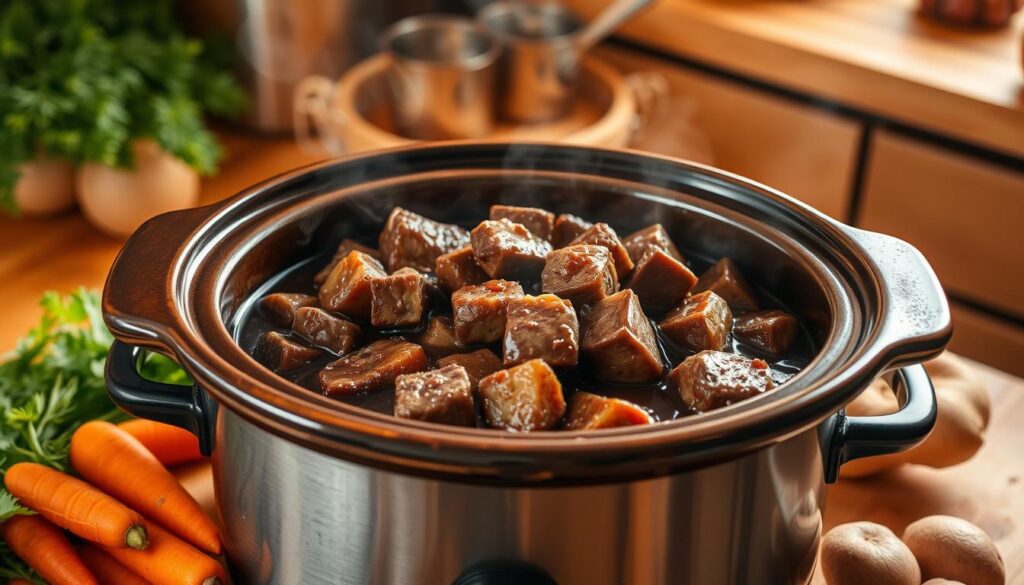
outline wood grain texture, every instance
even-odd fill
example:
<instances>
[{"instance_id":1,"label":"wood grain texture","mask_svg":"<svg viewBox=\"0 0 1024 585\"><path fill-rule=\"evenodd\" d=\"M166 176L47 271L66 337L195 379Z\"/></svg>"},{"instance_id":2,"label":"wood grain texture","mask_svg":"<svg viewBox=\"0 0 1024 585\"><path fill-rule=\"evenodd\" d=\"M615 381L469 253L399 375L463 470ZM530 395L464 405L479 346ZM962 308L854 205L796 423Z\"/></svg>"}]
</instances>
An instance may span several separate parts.
<instances>
[{"instance_id":1,"label":"wood grain texture","mask_svg":"<svg viewBox=\"0 0 1024 585\"><path fill-rule=\"evenodd\" d=\"M604 49L599 55L625 71L650 71L664 76L668 83L667 103L650 123L650 130L640 134L634 142L636 148L703 162L750 178L787 193L836 218L846 220L861 130L857 122L776 97L772 95L675 66L669 62L626 50Z\"/></svg>"},{"instance_id":2,"label":"wood grain texture","mask_svg":"<svg viewBox=\"0 0 1024 585\"><path fill-rule=\"evenodd\" d=\"M1024 213L1024 167L1017 173L882 130L875 134L858 225L905 239L924 253L948 290L999 308L1024 318L1024 231L1020 228Z\"/></svg>"},{"instance_id":3,"label":"wood grain texture","mask_svg":"<svg viewBox=\"0 0 1024 585\"><path fill-rule=\"evenodd\" d=\"M952 311L954 326L954 334L949 347L958 353L989 365L1016 376L1024 376L1024 328L994 318L953 302Z\"/></svg>"},{"instance_id":4,"label":"wood grain texture","mask_svg":"<svg viewBox=\"0 0 1024 585\"><path fill-rule=\"evenodd\" d=\"M1021 68L1021 41L1024 19L1018 16L1008 28L992 31L955 30L929 21L916 15L916 0L663 0L624 28L622 37L762 80L1020 156L1024 155L1024 93ZM603 8L609 0L566 0L566 4L589 18Z\"/></svg>"}]
</instances>

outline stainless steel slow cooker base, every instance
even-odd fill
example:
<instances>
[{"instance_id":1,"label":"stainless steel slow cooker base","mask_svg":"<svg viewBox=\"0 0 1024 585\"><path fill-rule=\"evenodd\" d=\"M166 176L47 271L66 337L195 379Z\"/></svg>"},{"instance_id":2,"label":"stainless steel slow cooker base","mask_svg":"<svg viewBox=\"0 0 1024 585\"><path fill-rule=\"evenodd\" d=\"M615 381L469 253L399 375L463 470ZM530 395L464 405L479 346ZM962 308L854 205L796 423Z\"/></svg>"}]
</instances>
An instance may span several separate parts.
<instances>
[{"instance_id":1,"label":"stainless steel slow cooker base","mask_svg":"<svg viewBox=\"0 0 1024 585\"><path fill-rule=\"evenodd\" d=\"M224 409L218 417L214 462L216 491L223 520L226 552L243 583L330 585L436 585L453 583L466 569L485 561L512 560L539 566L560 584L612 585L678 583L733 585L805 584L811 579L822 523L823 470L817 433L812 430L747 456L696 471L649 480L572 488L507 488L447 482L393 473L344 462L279 439Z\"/></svg>"}]
</instances>

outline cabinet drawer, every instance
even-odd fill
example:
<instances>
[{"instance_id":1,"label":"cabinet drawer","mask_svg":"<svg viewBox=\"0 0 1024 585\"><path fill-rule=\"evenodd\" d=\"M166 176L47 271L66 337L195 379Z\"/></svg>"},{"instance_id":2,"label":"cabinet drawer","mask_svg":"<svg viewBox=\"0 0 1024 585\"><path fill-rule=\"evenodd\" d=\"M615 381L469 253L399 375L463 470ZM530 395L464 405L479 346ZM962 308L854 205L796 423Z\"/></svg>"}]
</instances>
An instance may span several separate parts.
<instances>
[{"instance_id":1,"label":"cabinet drawer","mask_svg":"<svg viewBox=\"0 0 1024 585\"><path fill-rule=\"evenodd\" d=\"M623 71L653 71L664 76L669 86L669 102L664 112L641 135L634 147L663 154L696 160L745 176L791 195L836 218L846 221L861 129L858 122L772 95L765 92L688 69L668 61L627 50L604 48L598 54Z\"/></svg>"},{"instance_id":2,"label":"cabinet drawer","mask_svg":"<svg viewBox=\"0 0 1024 585\"><path fill-rule=\"evenodd\" d=\"M1024 328L995 318L953 302L952 309L954 324L954 333L950 346L952 350L970 358L1015 375L1024 377Z\"/></svg>"},{"instance_id":3,"label":"cabinet drawer","mask_svg":"<svg viewBox=\"0 0 1024 585\"><path fill-rule=\"evenodd\" d=\"M868 174L858 223L868 229L891 234L906 240L920 249L930 261L948 291L1019 316L1024 315L1024 172L1017 172L881 130L874 136Z\"/></svg>"}]
</instances>

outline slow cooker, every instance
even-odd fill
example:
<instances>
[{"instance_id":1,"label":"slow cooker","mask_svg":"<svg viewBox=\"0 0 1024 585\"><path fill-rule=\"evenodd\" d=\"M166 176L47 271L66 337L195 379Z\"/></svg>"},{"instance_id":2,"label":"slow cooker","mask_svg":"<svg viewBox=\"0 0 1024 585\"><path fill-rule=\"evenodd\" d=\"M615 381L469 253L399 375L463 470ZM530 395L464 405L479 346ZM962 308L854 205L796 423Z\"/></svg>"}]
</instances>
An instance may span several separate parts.
<instances>
[{"instance_id":1,"label":"slow cooker","mask_svg":"<svg viewBox=\"0 0 1024 585\"><path fill-rule=\"evenodd\" d=\"M628 583L735 584L808 583L821 535L825 488L845 460L903 450L922 440L934 425L936 400L920 362L941 352L951 333L949 309L936 277L920 253L900 240L846 226L777 191L714 168L636 152L543 144L447 143L403 148L317 164L273 178L219 204L162 215L144 224L127 242L110 271L103 298L105 321L117 338L106 367L111 397L127 412L190 429L211 458L226 555L239 583L361 584L540 583L607 585ZM623 234L660 221L690 258L733 257L752 279L777 295L808 324L817 356L777 391L712 412L654 425L590 432L507 433L402 420L334 401L286 381L259 364L235 342L240 319L269 278L300 262L321 262L343 237L377 232L396 204L446 222L472 225L498 203L535 206L607 222ZM891 371L901 410L869 419L844 415L843 406L887 370ZM136 368L146 349L172 356L190 373L194 387L171 386L143 379Z\"/></svg>"}]
</instances>

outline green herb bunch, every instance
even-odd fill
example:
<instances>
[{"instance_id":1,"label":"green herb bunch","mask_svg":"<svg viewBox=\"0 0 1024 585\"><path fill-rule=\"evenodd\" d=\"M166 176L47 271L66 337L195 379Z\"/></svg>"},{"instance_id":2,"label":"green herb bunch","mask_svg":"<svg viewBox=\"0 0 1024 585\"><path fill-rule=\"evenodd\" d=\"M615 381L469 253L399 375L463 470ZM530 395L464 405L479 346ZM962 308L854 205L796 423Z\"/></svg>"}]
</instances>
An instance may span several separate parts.
<instances>
[{"instance_id":1,"label":"green herb bunch","mask_svg":"<svg viewBox=\"0 0 1024 585\"><path fill-rule=\"evenodd\" d=\"M96 292L81 289L65 297L48 292L41 301L43 316L40 322L0 364L0 470L4 471L17 462L29 461L70 472L68 459L71 434L83 423L95 419L117 421L128 417L112 404L107 395L103 374L106 358L113 339L102 320L99 297ZM188 376L172 360L150 353L143 367L143 376L170 383L191 384ZM32 573L0 541L0 578L32 578ZM22 506L5 490L0 487L0 523L14 515L33 513Z\"/></svg>"},{"instance_id":2,"label":"green herb bunch","mask_svg":"<svg viewBox=\"0 0 1024 585\"><path fill-rule=\"evenodd\" d=\"M222 153L214 136L204 127L203 114L231 116L243 109L246 97L229 72L229 52L183 35L176 26L171 1L121 2L114 0L5 0L0 3L0 137L0 204L13 210L13 189L17 180L19 164L41 155L65 159L77 164L91 162L120 167L132 166L131 141L148 137L201 174L213 172Z\"/></svg>"}]
</instances>

